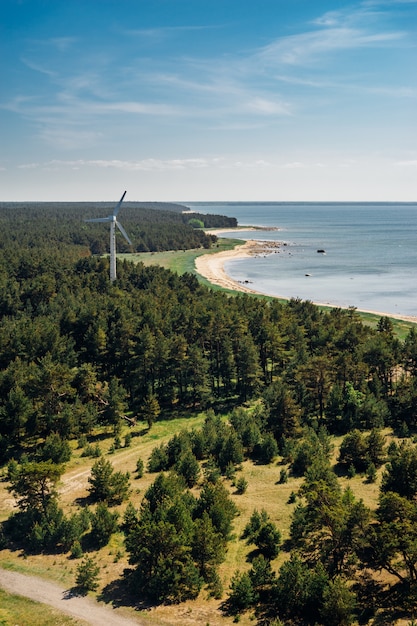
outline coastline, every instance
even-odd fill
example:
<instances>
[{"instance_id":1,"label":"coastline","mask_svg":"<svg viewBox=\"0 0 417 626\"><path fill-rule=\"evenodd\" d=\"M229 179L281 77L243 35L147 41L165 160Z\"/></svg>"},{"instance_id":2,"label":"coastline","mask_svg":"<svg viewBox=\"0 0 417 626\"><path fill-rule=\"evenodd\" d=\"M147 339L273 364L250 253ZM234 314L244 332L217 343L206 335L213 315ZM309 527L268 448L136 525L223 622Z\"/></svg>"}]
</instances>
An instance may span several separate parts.
<instances>
[{"instance_id":1,"label":"coastline","mask_svg":"<svg viewBox=\"0 0 417 626\"><path fill-rule=\"evenodd\" d=\"M246 258L260 254L269 254L273 252L284 244L281 242L261 241L248 239L242 244L238 245L232 250L208 254L202 254L195 259L195 266L197 273L208 280L212 284L223 288L250 294L268 296L272 295L264 292L257 291L240 282L233 279L225 272L224 267L226 261L233 259L237 260ZM363 309L356 309L361 312L383 317L387 317L408 322L417 323L417 316L409 316ZM220 229L205 231L209 234L215 234L219 236L234 229ZM322 302L314 301L315 305L333 308L338 308L338 304L331 304ZM259 229L255 227L238 227L236 231L258 231L267 229ZM276 296L270 296L285 300L289 300L290 296Z\"/></svg>"},{"instance_id":2,"label":"coastline","mask_svg":"<svg viewBox=\"0 0 417 626\"><path fill-rule=\"evenodd\" d=\"M240 259L247 258L255 254L255 249L260 249L263 242L258 242L253 240L249 240L242 244L238 245L232 250L200 255L195 260L196 272L213 284L227 289L260 295L260 293L233 279L225 272L224 267L226 261L233 259ZM213 234L213 231L209 231Z\"/></svg>"}]
</instances>

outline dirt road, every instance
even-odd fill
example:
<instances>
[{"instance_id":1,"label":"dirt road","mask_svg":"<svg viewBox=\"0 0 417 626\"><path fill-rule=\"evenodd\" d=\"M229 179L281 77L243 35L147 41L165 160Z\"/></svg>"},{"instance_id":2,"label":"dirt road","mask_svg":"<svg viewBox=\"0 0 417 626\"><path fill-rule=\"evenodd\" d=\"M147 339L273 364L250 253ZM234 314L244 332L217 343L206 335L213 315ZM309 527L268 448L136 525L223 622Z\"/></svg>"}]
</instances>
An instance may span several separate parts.
<instances>
[{"instance_id":1,"label":"dirt road","mask_svg":"<svg viewBox=\"0 0 417 626\"><path fill-rule=\"evenodd\" d=\"M80 619L93 626L137 626L143 626L144 622L138 619L123 616L118 609L113 609L99 604L89 597L75 596L68 590L63 589L54 583L35 577L25 575L0 568L0 587L10 593L23 596L50 606L73 617Z\"/></svg>"}]
</instances>

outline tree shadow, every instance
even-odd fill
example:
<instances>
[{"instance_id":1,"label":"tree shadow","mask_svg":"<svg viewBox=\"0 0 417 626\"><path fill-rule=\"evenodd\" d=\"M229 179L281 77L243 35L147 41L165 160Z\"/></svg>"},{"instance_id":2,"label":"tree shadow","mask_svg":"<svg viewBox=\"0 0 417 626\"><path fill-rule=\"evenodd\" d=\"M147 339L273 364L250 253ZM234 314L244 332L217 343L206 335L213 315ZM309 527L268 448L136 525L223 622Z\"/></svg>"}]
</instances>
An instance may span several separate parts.
<instances>
[{"instance_id":1,"label":"tree shadow","mask_svg":"<svg viewBox=\"0 0 417 626\"><path fill-rule=\"evenodd\" d=\"M358 613L358 624L365 625L372 621L373 626L390 626L401 619L413 619L417 613L416 608L416 597L417 589L413 587L407 582L399 583L389 586L383 583L377 581L368 573L364 573L353 588L357 595L357 606L361 608Z\"/></svg>"},{"instance_id":2,"label":"tree shadow","mask_svg":"<svg viewBox=\"0 0 417 626\"><path fill-rule=\"evenodd\" d=\"M76 597L83 597L87 596L88 592L88 591L80 587L76 586L64 591L62 596L64 600L69 600Z\"/></svg>"},{"instance_id":3,"label":"tree shadow","mask_svg":"<svg viewBox=\"0 0 417 626\"><path fill-rule=\"evenodd\" d=\"M255 548L248 553L246 557L246 561L249 563L252 563L255 558L261 555L261 551L259 549Z\"/></svg>"},{"instance_id":4,"label":"tree shadow","mask_svg":"<svg viewBox=\"0 0 417 626\"><path fill-rule=\"evenodd\" d=\"M74 503L75 504L81 508L85 508L94 504L96 504L96 501L91 494L86 496L84 496L75 498Z\"/></svg>"},{"instance_id":5,"label":"tree shadow","mask_svg":"<svg viewBox=\"0 0 417 626\"><path fill-rule=\"evenodd\" d=\"M110 605L115 608L124 607L128 607L133 608L138 611L148 610L154 607L155 605L144 598L138 598L138 594L136 590L134 592L134 571L130 569L125 569L122 577L112 581L105 586L97 597L98 600Z\"/></svg>"},{"instance_id":6,"label":"tree shadow","mask_svg":"<svg viewBox=\"0 0 417 626\"><path fill-rule=\"evenodd\" d=\"M131 432L132 438L141 437L142 437L148 433L149 431L149 427L145 426L147 427L144 427L139 430L135 430Z\"/></svg>"},{"instance_id":7,"label":"tree shadow","mask_svg":"<svg viewBox=\"0 0 417 626\"><path fill-rule=\"evenodd\" d=\"M91 433L87 435L87 440L89 445L100 442L105 441L115 436L112 432L98 432L96 433Z\"/></svg>"}]
</instances>

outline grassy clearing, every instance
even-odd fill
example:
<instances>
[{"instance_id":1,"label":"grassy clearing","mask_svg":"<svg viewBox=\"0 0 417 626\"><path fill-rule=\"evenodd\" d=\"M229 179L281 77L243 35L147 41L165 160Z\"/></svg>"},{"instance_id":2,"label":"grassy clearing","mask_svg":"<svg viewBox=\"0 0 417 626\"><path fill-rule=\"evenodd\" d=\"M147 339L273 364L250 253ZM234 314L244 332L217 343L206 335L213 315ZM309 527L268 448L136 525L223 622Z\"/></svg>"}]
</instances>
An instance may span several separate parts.
<instances>
[{"instance_id":1,"label":"grassy clearing","mask_svg":"<svg viewBox=\"0 0 417 626\"><path fill-rule=\"evenodd\" d=\"M88 624L84 621L69 617L43 604L16 595L8 594L0 588L0 626L83 626Z\"/></svg>"},{"instance_id":2,"label":"grassy clearing","mask_svg":"<svg viewBox=\"0 0 417 626\"><path fill-rule=\"evenodd\" d=\"M245 242L235 239L219 238L218 242L210 249L205 249L201 248L188 250L155 252L127 254L118 254L118 259L125 259L137 263L142 262L145 266L158 265L162 267L173 271L181 275L187 272L196 274L194 262L197 257L203 254L213 254L232 249Z\"/></svg>"}]
</instances>

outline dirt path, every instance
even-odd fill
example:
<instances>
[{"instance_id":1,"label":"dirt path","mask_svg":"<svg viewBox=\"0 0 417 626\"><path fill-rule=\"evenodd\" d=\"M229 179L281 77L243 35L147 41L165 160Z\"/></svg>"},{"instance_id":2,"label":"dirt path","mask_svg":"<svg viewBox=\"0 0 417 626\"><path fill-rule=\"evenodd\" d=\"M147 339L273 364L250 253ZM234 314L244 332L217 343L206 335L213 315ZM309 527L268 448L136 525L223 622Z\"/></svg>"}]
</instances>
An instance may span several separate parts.
<instances>
[{"instance_id":1,"label":"dirt path","mask_svg":"<svg viewBox=\"0 0 417 626\"><path fill-rule=\"evenodd\" d=\"M75 596L69 591L53 583L37 577L29 576L8 570L0 569L0 587L12 594L23 596L32 600L46 604L70 616L80 619L93 626L137 626L143 626L144 622L139 620L123 616L118 609L113 609L99 604L89 597Z\"/></svg>"}]
</instances>

